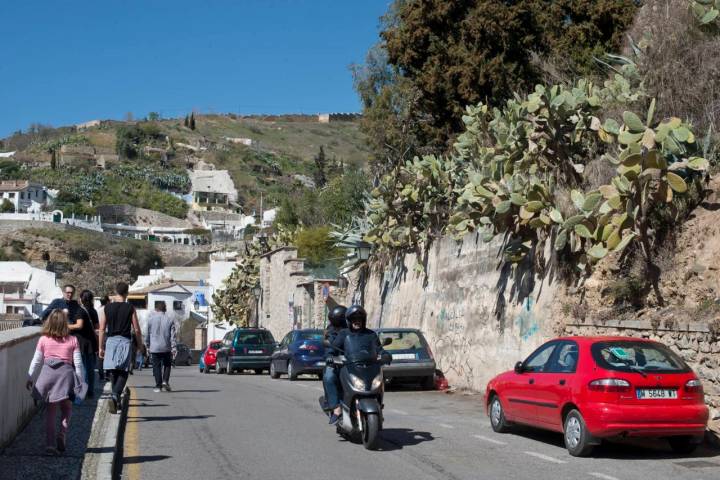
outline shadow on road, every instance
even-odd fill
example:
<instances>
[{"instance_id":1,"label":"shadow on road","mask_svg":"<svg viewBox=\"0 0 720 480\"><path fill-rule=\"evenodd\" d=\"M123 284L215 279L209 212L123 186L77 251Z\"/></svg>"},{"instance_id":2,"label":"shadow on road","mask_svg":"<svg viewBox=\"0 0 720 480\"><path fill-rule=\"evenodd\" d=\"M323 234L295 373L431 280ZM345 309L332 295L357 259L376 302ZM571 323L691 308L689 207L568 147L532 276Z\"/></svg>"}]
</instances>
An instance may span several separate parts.
<instances>
[{"instance_id":1,"label":"shadow on road","mask_svg":"<svg viewBox=\"0 0 720 480\"><path fill-rule=\"evenodd\" d=\"M124 465L130 464L134 464L150 462L165 460L173 457L164 455L148 455L142 456L136 456L124 457L123 460Z\"/></svg>"},{"instance_id":2,"label":"shadow on road","mask_svg":"<svg viewBox=\"0 0 720 480\"><path fill-rule=\"evenodd\" d=\"M610 441L604 441L593 450L592 457L619 460L649 460L674 459L679 460L697 458L720 458L720 450L714 450L702 444L693 454L677 454L672 451L667 441L660 439L618 439ZM514 427L512 434L541 442L566 450L562 434L541 430L537 430L530 427Z\"/></svg>"},{"instance_id":3,"label":"shadow on road","mask_svg":"<svg viewBox=\"0 0 720 480\"><path fill-rule=\"evenodd\" d=\"M405 447L417 445L421 443L434 440L434 436L430 432L416 431L411 429L397 428L392 428L388 429L383 429L380 434L382 439L380 451L392 451L399 450Z\"/></svg>"},{"instance_id":4,"label":"shadow on road","mask_svg":"<svg viewBox=\"0 0 720 480\"><path fill-rule=\"evenodd\" d=\"M203 419L212 418L216 415L203 415L185 416L179 415L181 416L147 416L129 417L127 422L139 422L162 421L187 420Z\"/></svg>"}]
</instances>

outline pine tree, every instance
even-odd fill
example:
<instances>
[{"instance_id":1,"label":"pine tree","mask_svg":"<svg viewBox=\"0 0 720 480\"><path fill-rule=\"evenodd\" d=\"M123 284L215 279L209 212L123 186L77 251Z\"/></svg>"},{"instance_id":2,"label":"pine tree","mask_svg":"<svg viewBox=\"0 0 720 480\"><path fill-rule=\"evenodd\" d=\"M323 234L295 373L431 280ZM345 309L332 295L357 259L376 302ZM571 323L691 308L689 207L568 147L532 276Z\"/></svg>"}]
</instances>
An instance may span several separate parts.
<instances>
[{"instance_id":1,"label":"pine tree","mask_svg":"<svg viewBox=\"0 0 720 480\"><path fill-rule=\"evenodd\" d=\"M191 113L189 123L189 127L191 130L195 130L196 129L196 125L195 120L194 113Z\"/></svg>"},{"instance_id":2,"label":"pine tree","mask_svg":"<svg viewBox=\"0 0 720 480\"><path fill-rule=\"evenodd\" d=\"M183 124L185 127L189 127L189 117L187 114L184 118Z\"/></svg>"},{"instance_id":3,"label":"pine tree","mask_svg":"<svg viewBox=\"0 0 720 480\"><path fill-rule=\"evenodd\" d=\"M327 183L326 170L327 162L323 146L321 144L319 152L314 158L315 164L314 180L317 188L322 188Z\"/></svg>"}]
</instances>

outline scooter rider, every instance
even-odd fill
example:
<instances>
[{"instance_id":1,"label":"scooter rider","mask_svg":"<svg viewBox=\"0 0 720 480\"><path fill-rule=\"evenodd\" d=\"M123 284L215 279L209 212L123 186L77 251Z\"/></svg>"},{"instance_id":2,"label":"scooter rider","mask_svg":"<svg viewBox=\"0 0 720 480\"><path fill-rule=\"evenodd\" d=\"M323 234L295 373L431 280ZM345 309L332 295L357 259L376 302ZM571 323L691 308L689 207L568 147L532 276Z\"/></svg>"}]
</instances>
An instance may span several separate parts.
<instances>
[{"instance_id":1,"label":"scooter rider","mask_svg":"<svg viewBox=\"0 0 720 480\"><path fill-rule=\"evenodd\" d=\"M339 418L339 392L340 388L336 369L329 361L324 371L323 380L323 384L328 408L337 411L338 413L333 412L330 417L330 424L335 424ZM347 308L343 306L339 305L331 310L328 315L329 324L325 332L325 342L328 347L327 352L329 357L338 355L338 351L330 346L340 332L347 328L345 316Z\"/></svg>"},{"instance_id":2,"label":"scooter rider","mask_svg":"<svg viewBox=\"0 0 720 480\"><path fill-rule=\"evenodd\" d=\"M363 307L359 305L353 305L347 309L345 317L348 327L347 329L341 331L332 342L331 346L335 349L345 352L345 341L348 336L355 336L354 341L355 345L366 345L361 349L369 352L376 352L380 355L382 363L387 364L391 362L391 355L384 350L377 334L372 330L366 328L367 320L367 315ZM337 422L341 413L341 409L338 405L331 416L331 424L333 419Z\"/></svg>"}]
</instances>

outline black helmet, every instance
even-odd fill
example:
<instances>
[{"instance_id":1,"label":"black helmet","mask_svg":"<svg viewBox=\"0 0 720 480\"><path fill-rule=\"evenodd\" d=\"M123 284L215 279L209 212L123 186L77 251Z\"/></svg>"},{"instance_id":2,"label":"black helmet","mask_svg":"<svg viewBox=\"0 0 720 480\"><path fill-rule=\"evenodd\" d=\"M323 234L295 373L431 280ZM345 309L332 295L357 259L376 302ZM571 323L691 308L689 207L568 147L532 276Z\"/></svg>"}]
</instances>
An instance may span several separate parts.
<instances>
[{"instance_id":1,"label":"black helmet","mask_svg":"<svg viewBox=\"0 0 720 480\"><path fill-rule=\"evenodd\" d=\"M346 312L345 317L347 321L348 328L352 329L351 323L355 320L360 320L361 324L361 328L365 328L367 321L367 315L363 307L359 305L353 305L348 308Z\"/></svg>"},{"instance_id":2,"label":"black helmet","mask_svg":"<svg viewBox=\"0 0 720 480\"><path fill-rule=\"evenodd\" d=\"M328 319L330 323L333 327L340 328L346 328L347 326L345 316L347 308L341 305L336 305L328 314Z\"/></svg>"}]
</instances>

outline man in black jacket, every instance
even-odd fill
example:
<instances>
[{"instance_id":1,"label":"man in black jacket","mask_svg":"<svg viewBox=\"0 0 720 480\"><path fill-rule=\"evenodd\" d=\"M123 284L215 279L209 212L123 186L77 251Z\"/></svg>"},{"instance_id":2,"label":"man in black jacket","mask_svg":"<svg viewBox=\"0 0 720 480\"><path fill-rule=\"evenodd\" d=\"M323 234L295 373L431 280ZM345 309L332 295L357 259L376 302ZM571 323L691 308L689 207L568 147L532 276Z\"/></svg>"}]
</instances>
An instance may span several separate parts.
<instances>
[{"instance_id":1,"label":"man in black jacket","mask_svg":"<svg viewBox=\"0 0 720 480\"><path fill-rule=\"evenodd\" d=\"M338 422L339 416L335 412L339 410L339 394L340 388L336 368L328 362L323 375L323 385L325 392L325 396L328 408L334 410L330 417L330 424L334 424ZM336 350L331 347L332 343L341 331L345 330L347 326L345 317L346 307L339 305L331 310L328 315L329 324L325 332L325 341L328 358L338 354Z\"/></svg>"},{"instance_id":2,"label":"man in black jacket","mask_svg":"<svg viewBox=\"0 0 720 480\"><path fill-rule=\"evenodd\" d=\"M77 316L80 310L80 305L74 298L76 288L72 285L68 284L63 287L63 297L52 300L49 306L44 310L40 316L43 322L44 322L53 310L58 309L65 311L69 320L74 320Z\"/></svg>"}]
</instances>

